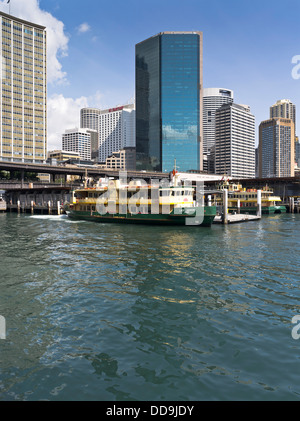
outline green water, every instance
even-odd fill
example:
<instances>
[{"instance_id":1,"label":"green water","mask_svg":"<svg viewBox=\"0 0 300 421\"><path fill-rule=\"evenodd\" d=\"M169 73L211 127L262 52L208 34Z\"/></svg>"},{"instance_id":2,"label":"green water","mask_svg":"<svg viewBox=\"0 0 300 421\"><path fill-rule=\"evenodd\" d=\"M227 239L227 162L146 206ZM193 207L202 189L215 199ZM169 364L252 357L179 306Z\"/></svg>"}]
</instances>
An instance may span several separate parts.
<instances>
[{"instance_id":1,"label":"green water","mask_svg":"<svg viewBox=\"0 0 300 421\"><path fill-rule=\"evenodd\" d=\"M226 400L300 400L300 341L292 338L292 317L300 313L300 215L265 216L259 221L227 226L214 225L210 228L188 227L157 227L68 221L65 216L57 217L1 214L0 219L1 244L0 313L6 320L6 339L0 340L0 400L92 400L105 401L128 400L177 401Z\"/></svg>"}]
</instances>

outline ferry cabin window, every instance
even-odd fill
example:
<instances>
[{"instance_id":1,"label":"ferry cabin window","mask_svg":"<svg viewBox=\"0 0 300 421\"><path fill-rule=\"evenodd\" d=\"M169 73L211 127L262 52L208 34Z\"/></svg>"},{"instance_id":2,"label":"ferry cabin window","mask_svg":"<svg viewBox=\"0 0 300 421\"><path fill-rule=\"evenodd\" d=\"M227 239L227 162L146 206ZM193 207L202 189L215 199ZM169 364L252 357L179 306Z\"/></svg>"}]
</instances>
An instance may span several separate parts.
<instances>
[{"instance_id":1,"label":"ferry cabin window","mask_svg":"<svg viewBox=\"0 0 300 421\"><path fill-rule=\"evenodd\" d=\"M134 214L147 214L149 213L149 209L148 206L135 206L131 205L130 207L129 205L129 213ZM151 212L151 208L150 206L150 210Z\"/></svg>"},{"instance_id":2,"label":"ferry cabin window","mask_svg":"<svg viewBox=\"0 0 300 421\"><path fill-rule=\"evenodd\" d=\"M148 206L140 206L139 208L139 212L143 214L148 214Z\"/></svg>"}]
</instances>

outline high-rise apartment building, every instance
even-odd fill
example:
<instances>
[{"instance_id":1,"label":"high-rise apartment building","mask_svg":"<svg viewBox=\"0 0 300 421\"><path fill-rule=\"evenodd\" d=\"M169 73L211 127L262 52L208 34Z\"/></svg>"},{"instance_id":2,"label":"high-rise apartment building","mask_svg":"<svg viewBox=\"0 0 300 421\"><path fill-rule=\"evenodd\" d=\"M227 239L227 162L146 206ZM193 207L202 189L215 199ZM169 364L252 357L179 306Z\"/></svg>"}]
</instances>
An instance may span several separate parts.
<instances>
[{"instance_id":1,"label":"high-rise apartment building","mask_svg":"<svg viewBox=\"0 0 300 421\"><path fill-rule=\"evenodd\" d=\"M202 110L203 73L202 68L202 32L162 32L137 44L136 49L136 157L138 170L171 171L174 167L174 159L180 171L201 170L203 165L202 135L203 137Z\"/></svg>"},{"instance_id":2,"label":"high-rise apartment building","mask_svg":"<svg viewBox=\"0 0 300 421\"><path fill-rule=\"evenodd\" d=\"M295 131L292 119L286 119L277 117L261 122L259 129L259 177L265 178L274 177L294 177L295 152Z\"/></svg>"},{"instance_id":3,"label":"high-rise apartment building","mask_svg":"<svg viewBox=\"0 0 300 421\"><path fill-rule=\"evenodd\" d=\"M119 106L117 107L100 111L99 120L99 162L104 163L109 156L127 147L135 148L135 117L136 113L134 104L129 104L127 105Z\"/></svg>"},{"instance_id":4,"label":"high-rise apartment building","mask_svg":"<svg viewBox=\"0 0 300 421\"><path fill-rule=\"evenodd\" d=\"M24 162L44 162L47 157L47 123L46 118L47 108L46 75L46 28L42 26L0 12L0 53L2 59L0 69L0 99L1 103L0 126L0 160Z\"/></svg>"},{"instance_id":5,"label":"high-rise apartment building","mask_svg":"<svg viewBox=\"0 0 300 421\"><path fill-rule=\"evenodd\" d=\"M80 159L84 161L91 161L91 129L79 128L81 129L75 128L74 129L66 130L62 137L62 150L69 152L75 152L79 153Z\"/></svg>"},{"instance_id":6,"label":"high-rise apartment building","mask_svg":"<svg viewBox=\"0 0 300 421\"><path fill-rule=\"evenodd\" d=\"M203 91L203 154L209 154L211 149L215 144L215 116L216 110L225 104L232 103L234 99L233 91L228 89L220 88L205 88Z\"/></svg>"},{"instance_id":7,"label":"high-rise apartment building","mask_svg":"<svg viewBox=\"0 0 300 421\"><path fill-rule=\"evenodd\" d=\"M270 119L276 118L291 119L293 122L296 130L296 109L295 105L289 100L287 99L278 100L275 104L270 107Z\"/></svg>"},{"instance_id":8,"label":"high-rise apartment building","mask_svg":"<svg viewBox=\"0 0 300 421\"><path fill-rule=\"evenodd\" d=\"M215 174L231 176L237 178L255 178L255 117L251 114L249 106L241 105L230 103L222 106L216 110L215 116L216 134L215 157Z\"/></svg>"}]
</instances>

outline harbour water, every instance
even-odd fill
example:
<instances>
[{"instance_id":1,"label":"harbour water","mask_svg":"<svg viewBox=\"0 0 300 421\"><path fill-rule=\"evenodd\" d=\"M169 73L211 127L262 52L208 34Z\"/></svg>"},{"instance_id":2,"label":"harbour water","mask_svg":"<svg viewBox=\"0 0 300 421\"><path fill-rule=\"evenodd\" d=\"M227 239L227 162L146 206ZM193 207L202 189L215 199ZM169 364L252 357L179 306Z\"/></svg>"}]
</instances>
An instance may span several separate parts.
<instances>
[{"instance_id":1,"label":"harbour water","mask_svg":"<svg viewBox=\"0 0 300 421\"><path fill-rule=\"evenodd\" d=\"M261 220L228 226L215 225L210 228L139 226L69 221L66 216L40 216L0 214L0 230L1 236L0 313L6 320L6 339L0 340L0 401L23 400L165 401L250 400L300 400L300 341L292 337L292 318L300 313L300 214L265 216Z\"/></svg>"}]
</instances>

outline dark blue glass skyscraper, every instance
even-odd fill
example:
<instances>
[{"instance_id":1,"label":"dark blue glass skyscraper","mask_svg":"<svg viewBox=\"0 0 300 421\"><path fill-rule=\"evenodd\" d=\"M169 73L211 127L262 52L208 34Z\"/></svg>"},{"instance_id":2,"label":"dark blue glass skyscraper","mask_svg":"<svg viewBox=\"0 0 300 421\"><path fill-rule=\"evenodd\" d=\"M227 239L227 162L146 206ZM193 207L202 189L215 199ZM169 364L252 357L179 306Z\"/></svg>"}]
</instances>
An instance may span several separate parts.
<instances>
[{"instance_id":1,"label":"dark blue glass skyscraper","mask_svg":"<svg viewBox=\"0 0 300 421\"><path fill-rule=\"evenodd\" d=\"M168 172L172 170L176 158L176 166L179 171L198 170L202 169L202 32L163 32L136 45L136 144L137 170L150 170Z\"/></svg>"}]
</instances>

